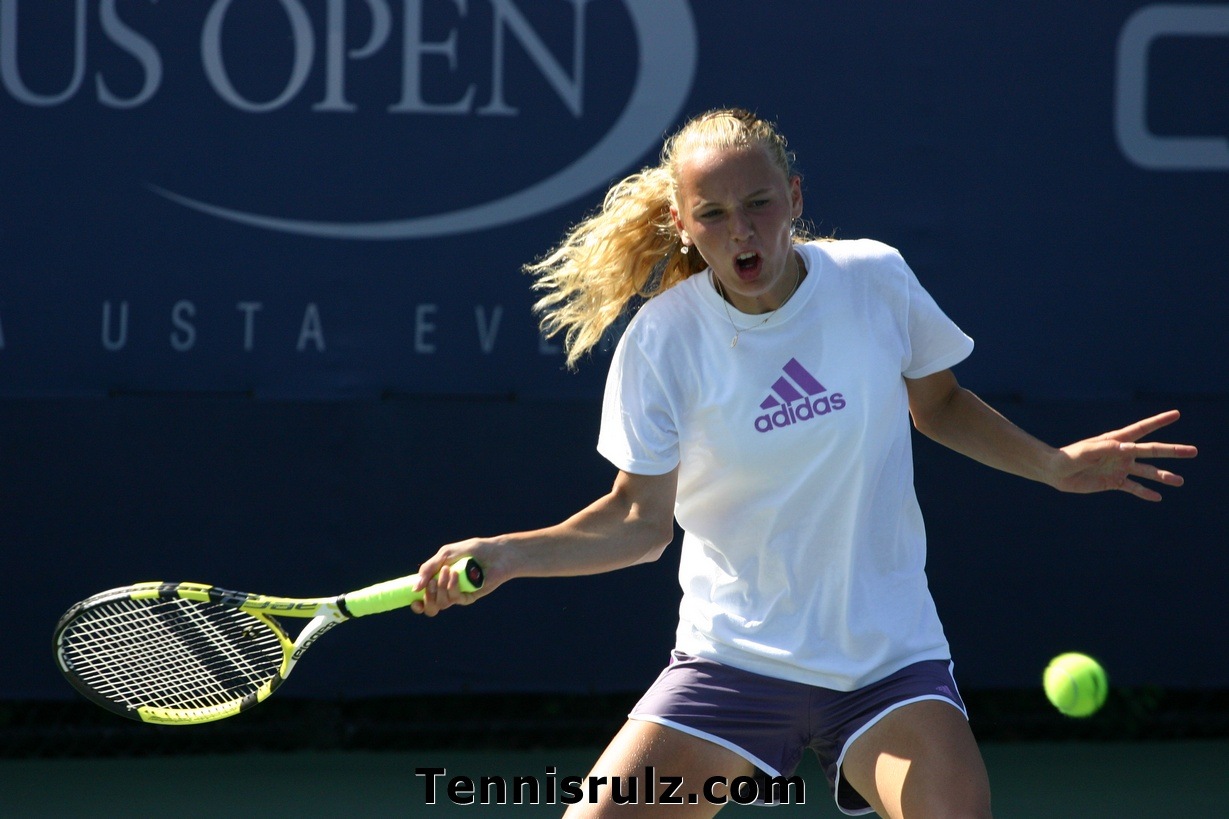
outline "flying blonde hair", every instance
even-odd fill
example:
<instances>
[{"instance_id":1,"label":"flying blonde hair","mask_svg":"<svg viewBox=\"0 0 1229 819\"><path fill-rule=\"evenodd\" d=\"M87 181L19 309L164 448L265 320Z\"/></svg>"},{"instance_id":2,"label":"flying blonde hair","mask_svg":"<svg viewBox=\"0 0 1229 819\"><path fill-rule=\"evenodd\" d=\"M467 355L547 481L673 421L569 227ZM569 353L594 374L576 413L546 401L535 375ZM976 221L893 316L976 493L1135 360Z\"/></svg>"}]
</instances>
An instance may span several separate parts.
<instances>
[{"instance_id":1,"label":"flying blonde hair","mask_svg":"<svg viewBox=\"0 0 1229 819\"><path fill-rule=\"evenodd\" d=\"M735 149L761 145L788 179L798 175L786 141L774 125L743 109L711 110L692 119L664 143L658 165L633 174L612 185L598 210L570 229L556 248L523 270L537 278L532 288L546 293L533 305L546 338L564 332L567 367L574 369L579 359L601 341L606 330L635 302L654 297L708 266L698 253L681 253L682 243L669 209L677 204L679 160L696 149ZM813 238L804 229L794 231L796 244Z\"/></svg>"}]
</instances>

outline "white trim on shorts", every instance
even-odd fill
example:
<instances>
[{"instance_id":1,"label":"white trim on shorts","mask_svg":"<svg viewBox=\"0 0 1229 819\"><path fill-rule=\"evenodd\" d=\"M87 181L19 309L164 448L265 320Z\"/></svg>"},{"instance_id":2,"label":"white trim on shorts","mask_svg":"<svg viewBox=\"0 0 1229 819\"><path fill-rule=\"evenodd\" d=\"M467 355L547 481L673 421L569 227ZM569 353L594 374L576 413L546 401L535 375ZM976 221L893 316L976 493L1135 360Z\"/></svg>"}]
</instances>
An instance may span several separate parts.
<instances>
[{"instance_id":1,"label":"white trim on shorts","mask_svg":"<svg viewBox=\"0 0 1229 819\"><path fill-rule=\"evenodd\" d=\"M840 804L839 797L843 771L843 762L850 747L858 738L888 715L901 707L923 701L932 700L946 703L963 714L964 718L968 720L967 706L963 707L950 698L934 694L929 694L895 703L879 713L851 735L842 748L836 763L836 774L832 792L834 802L839 811L846 815L866 815L874 812L873 808L857 810L847 810ZM954 662L949 661L949 674L955 686ZM962 703L963 698L956 687L955 693Z\"/></svg>"},{"instance_id":2,"label":"white trim on shorts","mask_svg":"<svg viewBox=\"0 0 1229 819\"><path fill-rule=\"evenodd\" d=\"M713 743L731 751L758 768L773 777L781 776L780 772L757 757L739 746L725 739L657 715L632 713L627 718L635 720L658 724Z\"/></svg>"}]
</instances>

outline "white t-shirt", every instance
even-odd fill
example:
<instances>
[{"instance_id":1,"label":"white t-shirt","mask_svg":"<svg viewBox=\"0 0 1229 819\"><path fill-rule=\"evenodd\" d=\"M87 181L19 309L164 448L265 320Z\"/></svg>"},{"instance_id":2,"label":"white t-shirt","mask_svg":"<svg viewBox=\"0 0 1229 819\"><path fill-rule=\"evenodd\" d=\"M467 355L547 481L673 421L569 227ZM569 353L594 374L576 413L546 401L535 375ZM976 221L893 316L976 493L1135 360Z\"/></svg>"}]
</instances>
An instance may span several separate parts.
<instances>
[{"instance_id":1,"label":"white t-shirt","mask_svg":"<svg viewBox=\"0 0 1229 819\"><path fill-rule=\"evenodd\" d=\"M808 273L795 294L768 321L727 308L707 272L694 275L646 303L629 324L615 351L606 388L598 450L619 469L634 474L663 474L679 466L676 518L684 532L679 574L682 592L676 648L750 671L837 690L853 690L920 660L949 658L949 650L925 578L926 536L915 493L905 378L918 378L954 366L972 351L973 342L940 310L895 249L871 240L810 243L799 247ZM734 348L731 319L744 329Z\"/></svg>"}]
</instances>

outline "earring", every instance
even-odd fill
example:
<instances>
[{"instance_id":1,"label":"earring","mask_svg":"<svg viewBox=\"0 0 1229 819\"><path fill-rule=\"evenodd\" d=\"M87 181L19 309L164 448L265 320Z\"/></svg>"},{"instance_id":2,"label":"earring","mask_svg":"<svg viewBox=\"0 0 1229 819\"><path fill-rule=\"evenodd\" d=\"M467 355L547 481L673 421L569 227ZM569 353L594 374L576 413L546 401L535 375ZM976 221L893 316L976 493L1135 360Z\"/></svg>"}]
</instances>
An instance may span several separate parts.
<instances>
[{"instance_id":1,"label":"earring","mask_svg":"<svg viewBox=\"0 0 1229 819\"><path fill-rule=\"evenodd\" d=\"M686 256L689 252L689 246L685 244L684 243L681 247L680 252Z\"/></svg>"}]
</instances>

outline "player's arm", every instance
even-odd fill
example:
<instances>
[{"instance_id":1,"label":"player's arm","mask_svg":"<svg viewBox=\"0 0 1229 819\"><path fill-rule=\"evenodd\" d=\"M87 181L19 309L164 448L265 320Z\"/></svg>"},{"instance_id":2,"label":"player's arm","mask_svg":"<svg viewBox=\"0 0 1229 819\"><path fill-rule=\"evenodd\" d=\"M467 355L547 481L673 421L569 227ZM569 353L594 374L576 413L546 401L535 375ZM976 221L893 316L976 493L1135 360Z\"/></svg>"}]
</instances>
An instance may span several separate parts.
<instances>
[{"instance_id":1,"label":"player's arm","mask_svg":"<svg viewBox=\"0 0 1229 819\"><path fill-rule=\"evenodd\" d=\"M1060 491L1085 493L1112 490L1126 491L1144 500L1160 501L1160 493L1138 482L1140 478L1171 486L1181 486L1184 480L1178 475L1143 462L1139 459L1193 457L1198 453L1194 446L1151 442L1139 443L1140 439L1176 421L1180 414L1175 410L1144 419L1126 427L1056 449L1025 432L957 382L950 369L918 379L906 379L910 411L916 429L945 446L993 468L1050 485Z\"/></svg>"},{"instance_id":2,"label":"player's arm","mask_svg":"<svg viewBox=\"0 0 1229 819\"><path fill-rule=\"evenodd\" d=\"M426 599L413 605L414 611L430 615L452 604L471 602L506 581L518 577L573 576L606 572L657 559L672 539L678 468L663 475L650 476L619 472L609 492L563 522L542 529L467 540L444 546L418 569L421 577L436 578L427 585ZM485 582L479 593L462 593L449 566L461 556L474 557L484 568Z\"/></svg>"}]
</instances>

